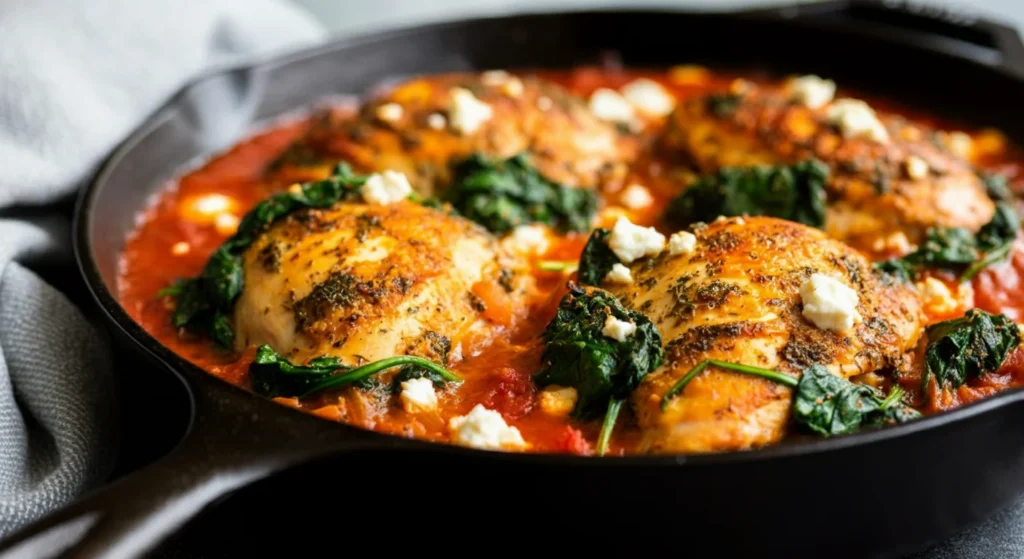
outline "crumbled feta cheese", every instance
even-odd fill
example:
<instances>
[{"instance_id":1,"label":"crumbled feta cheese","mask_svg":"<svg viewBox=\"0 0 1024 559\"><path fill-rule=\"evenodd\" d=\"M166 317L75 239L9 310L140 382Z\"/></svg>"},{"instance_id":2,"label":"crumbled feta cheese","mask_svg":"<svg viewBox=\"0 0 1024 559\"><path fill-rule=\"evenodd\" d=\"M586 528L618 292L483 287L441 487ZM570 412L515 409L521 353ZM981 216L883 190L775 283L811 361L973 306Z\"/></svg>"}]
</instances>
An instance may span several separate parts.
<instances>
[{"instance_id":1,"label":"crumbled feta cheese","mask_svg":"<svg viewBox=\"0 0 1024 559\"><path fill-rule=\"evenodd\" d=\"M626 218L620 217L616 222L608 238L608 246L622 263L630 263L645 256L656 255L664 249L666 241L665 236L658 232L652 227L644 227L635 225Z\"/></svg>"},{"instance_id":2,"label":"crumbled feta cheese","mask_svg":"<svg viewBox=\"0 0 1024 559\"><path fill-rule=\"evenodd\" d=\"M460 362L463 358L463 349L460 341L449 353L449 363L455 363Z\"/></svg>"},{"instance_id":3,"label":"crumbled feta cheese","mask_svg":"<svg viewBox=\"0 0 1024 559\"><path fill-rule=\"evenodd\" d=\"M906 254L912 251L914 247L910 242L905 233L901 231L897 231L886 236L875 239L872 245L873 250L878 252L887 251L892 251L902 255Z\"/></svg>"},{"instance_id":4,"label":"crumbled feta cheese","mask_svg":"<svg viewBox=\"0 0 1024 559\"><path fill-rule=\"evenodd\" d=\"M471 134L477 131L482 124L492 118L493 110L489 105L476 98L471 91L463 88L453 88L451 92L452 104L449 116L450 125L457 131L464 134Z\"/></svg>"},{"instance_id":5,"label":"crumbled feta cheese","mask_svg":"<svg viewBox=\"0 0 1024 559\"><path fill-rule=\"evenodd\" d=\"M502 85L507 80L513 76L505 70L491 70L490 71L486 71L481 74L481 82L486 86L494 87Z\"/></svg>"},{"instance_id":6,"label":"crumbled feta cheese","mask_svg":"<svg viewBox=\"0 0 1024 559\"><path fill-rule=\"evenodd\" d=\"M536 106L541 111L546 111L550 110L553 106L553 102L550 98L545 96L537 97Z\"/></svg>"},{"instance_id":7,"label":"crumbled feta cheese","mask_svg":"<svg viewBox=\"0 0 1024 559\"><path fill-rule=\"evenodd\" d=\"M836 85L834 81L821 78L814 75L808 75L790 80L788 84L788 90L792 98L798 102L812 109L817 109L829 103L833 99L836 89Z\"/></svg>"},{"instance_id":8,"label":"crumbled feta cheese","mask_svg":"<svg viewBox=\"0 0 1024 559\"><path fill-rule=\"evenodd\" d=\"M676 102L674 97L663 87L658 83L649 79L641 78L627 84L621 89L623 97L637 109L646 114L658 117L665 116L672 112Z\"/></svg>"},{"instance_id":9,"label":"crumbled feta cheese","mask_svg":"<svg viewBox=\"0 0 1024 559\"><path fill-rule=\"evenodd\" d=\"M959 307L959 302L950 289L942 281L932 277L928 277L924 281L917 284L919 290L926 310L933 314L944 314L951 313Z\"/></svg>"},{"instance_id":10,"label":"crumbled feta cheese","mask_svg":"<svg viewBox=\"0 0 1024 559\"><path fill-rule=\"evenodd\" d=\"M633 282L630 268L620 263L616 263L606 275L603 279L603 282L618 284L629 284Z\"/></svg>"},{"instance_id":11,"label":"crumbled feta cheese","mask_svg":"<svg viewBox=\"0 0 1024 559\"><path fill-rule=\"evenodd\" d=\"M802 315L820 329L839 331L849 330L861 318L857 310L858 298L857 292L832 277L819 273L815 273L800 286L800 293L803 304Z\"/></svg>"},{"instance_id":12,"label":"crumbled feta cheese","mask_svg":"<svg viewBox=\"0 0 1024 559\"><path fill-rule=\"evenodd\" d=\"M436 410L438 403L438 399L435 391L433 382L428 378L422 377L408 380L401 383L401 388L400 399L403 407L407 412L412 413L422 412Z\"/></svg>"},{"instance_id":13,"label":"crumbled feta cheese","mask_svg":"<svg viewBox=\"0 0 1024 559\"><path fill-rule=\"evenodd\" d=\"M388 170L381 173L376 173L369 176L361 189L361 195L366 202L372 204L388 205L406 199L412 192L411 186L406 176L400 172Z\"/></svg>"},{"instance_id":14,"label":"crumbled feta cheese","mask_svg":"<svg viewBox=\"0 0 1024 559\"><path fill-rule=\"evenodd\" d=\"M377 107L376 114L377 118L386 122L394 122L401 119L404 111L402 106L396 103L387 103Z\"/></svg>"},{"instance_id":15,"label":"crumbled feta cheese","mask_svg":"<svg viewBox=\"0 0 1024 559\"><path fill-rule=\"evenodd\" d=\"M828 109L827 116L829 122L838 127L843 136L847 138L862 137L881 143L886 143L889 139L887 130L871 107L863 101L854 99L841 99L834 102Z\"/></svg>"},{"instance_id":16,"label":"crumbled feta cheese","mask_svg":"<svg viewBox=\"0 0 1024 559\"><path fill-rule=\"evenodd\" d=\"M669 254L674 256L679 255L691 254L695 249L697 240L695 235L686 231L680 231L672 234L669 238L668 245Z\"/></svg>"},{"instance_id":17,"label":"crumbled feta cheese","mask_svg":"<svg viewBox=\"0 0 1024 559\"><path fill-rule=\"evenodd\" d=\"M502 85L501 89L504 94L510 97L517 98L521 96L525 90L525 87L522 81L518 77L513 77L508 80Z\"/></svg>"},{"instance_id":18,"label":"crumbled feta cheese","mask_svg":"<svg viewBox=\"0 0 1024 559\"><path fill-rule=\"evenodd\" d=\"M574 408L578 398L578 394L576 389L571 387L563 387L555 385L551 385L542 390L539 394L539 404L542 410L549 415L558 416L567 416Z\"/></svg>"},{"instance_id":19,"label":"crumbled feta cheese","mask_svg":"<svg viewBox=\"0 0 1024 559\"><path fill-rule=\"evenodd\" d=\"M732 221L735 224L740 226L745 225L745 221L742 217L738 217L732 216L728 217L723 215L719 215L714 221L714 223L724 223Z\"/></svg>"},{"instance_id":20,"label":"crumbled feta cheese","mask_svg":"<svg viewBox=\"0 0 1024 559\"><path fill-rule=\"evenodd\" d=\"M508 238L511 250L528 254L541 253L545 252L549 246L548 233L547 228L541 225L534 224L532 225L523 225L516 227Z\"/></svg>"},{"instance_id":21,"label":"crumbled feta cheese","mask_svg":"<svg viewBox=\"0 0 1024 559\"><path fill-rule=\"evenodd\" d=\"M426 121L429 128L436 130L443 130L447 125L447 120L443 114L437 113L433 113L428 116Z\"/></svg>"},{"instance_id":22,"label":"crumbled feta cheese","mask_svg":"<svg viewBox=\"0 0 1024 559\"><path fill-rule=\"evenodd\" d=\"M593 114L602 120L614 122L630 122L634 117L634 111L633 107L624 97L614 90L606 88L600 88L591 95L589 102L589 108Z\"/></svg>"},{"instance_id":23,"label":"crumbled feta cheese","mask_svg":"<svg viewBox=\"0 0 1024 559\"><path fill-rule=\"evenodd\" d=\"M654 202L653 198L648 189L641 185L637 184L632 184L622 191L620 198L623 205L630 209L637 210L649 207Z\"/></svg>"},{"instance_id":24,"label":"crumbled feta cheese","mask_svg":"<svg viewBox=\"0 0 1024 559\"><path fill-rule=\"evenodd\" d=\"M973 148L973 140L968 134L959 131L955 131L948 134L947 143L950 151L956 155L964 159L970 159Z\"/></svg>"},{"instance_id":25,"label":"crumbled feta cheese","mask_svg":"<svg viewBox=\"0 0 1024 559\"><path fill-rule=\"evenodd\" d=\"M490 450L515 449L525 448L526 444L517 428L509 426L499 412L485 408L482 404L478 404L466 415L453 418L449 420L449 428L452 442L458 445Z\"/></svg>"},{"instance_id":26,"label":"crumbled feta cheese","mask_svg":"<svg viewBox=\"0 0 1024 559\"><path fill-rule=\"evenodd\" d=\"M620 342L624 341L634 334L636 330L636 325L631 322L619 320L610 313L606 318L602 331L602 335Z\"/></svg>"},{"instance_id":27,"label":"crumbled feta cheese","mask_svg":"<svg viewBox=\"0 0 1024 559\"><path fill-rule=\"evenodd\" d=\"M193 199L190 205L191 209L195 213L207 216L215 216L222 213L231 211L235 206L235 201L231 198L227 196L219 194L206 194Z\"/></svg>"},{"instance_id":28,"label":"crumbled feta cheese","mask_svg":"<svg viewBox=\"0 0 1024 559\"><path fill-rule=\"evenodd\" d=\"M178 256L186 254L190 252L191 247L189 243L182 241L176 243L172 245L171 250L172 254Z\"/></svg>"},{"instance_id":29,"label":"crumbled feta cheese","mask_svg":"<svg viewBox=\"0 0 1024 559\"><path fill-rule=\"evenodd\" d=\"M904 169L908 177L912 180L919 180L925 178L928 174L930 169L928 163L920 157L913 155L909 155L904 161Z\"/></svg>"},{"instance_id":30,"label":"crumbled feta cheese","mask_svg":"<svg viewBox=\"0 0 1024 559\"><path fill-rule=\"evenodd\" d=\"M503 93L511 97L519 97L525 89L523 82L518 77L514 76L503 70L494 70L485 72L481 76L481 80L484 85L491 87L499 87Z\"/></svg>"},{"instance_id":31,"label":"crumbled feta cheese","mask_svg":"<svg viewBox=\"0 0 1024 559\"><path fill-rule=\"evenodd\" d=\"M214 221L214 226L218 233L225 236L233 235L236 232L240 222L240 218L233 214L229 213L222 213L217 215Z\"/></svg>"}]
</instances>

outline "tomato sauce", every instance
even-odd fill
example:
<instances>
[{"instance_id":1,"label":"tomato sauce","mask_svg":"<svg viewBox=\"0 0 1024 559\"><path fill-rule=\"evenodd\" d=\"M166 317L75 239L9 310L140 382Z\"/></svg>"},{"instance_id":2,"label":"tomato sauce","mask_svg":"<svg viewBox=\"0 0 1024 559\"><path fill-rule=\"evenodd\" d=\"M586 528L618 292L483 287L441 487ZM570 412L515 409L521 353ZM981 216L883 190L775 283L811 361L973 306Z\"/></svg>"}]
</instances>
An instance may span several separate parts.
<instances>
[{"instance_id":1,"label":"tomato sauce","mask_svg":"<svg viewBox=\"0 0 1024 559\"><path fill-rule=\"evenodd\" d=\"M122 254L118 298L129 314L164 345L212 374L248 389L248 370L254 347L240 354L218 351L210 341L179 331L171 322L173 302L157 293L177 279L198 275L213 251L232 234L232 225L205 214L202 206L213 204L218 212L240 217L260 200L288 185L268 179L267 168L311 125L308 120L298 119L281 123L252 136L197 168L169 181L154 202L142 215ZM468 356L453 369L466 380L457 398L441 393L441 414L435 417L413 417L396 405L382 413L357 395L324 394L299 402L293 398L277 398L277 402L335 421L342 421L378 431L431 440L446 440L446 418L467 413L477 402L500 412L537 451L591 454L601 423L553 417L537 409L536 387L531 378L539 367L541 348L538 338L564 292L568 273L537 270L534 275L545 296L533 305L523 327L500 338L480 354ZM659 82L679 99L725 89L738 77L693 67L679 67L658 73L602 68L583 68L568 72L538 72L584 98L600 87L616 88L642 76ZM666 166L651 154L638 159L624 184L639 183L647 187L654 201L646 209L630 210L620 204L621 189L602 192L605 208L599 216L597 226L610 226L618 215L627 215L635 224L656 225L659 212L680 189L678 177L670 177ZM1016 321L1024 320L1024 240L1015 249L1010 261L986 270L973 280L973 304L991 312L1004 312ZM948 409L1024 383L1024 355L1016 350L999 372L973 380L959 389L932 396L929 411ZM1013 190L1024 193L1019 153L994 131L973 130L986 168L1008 174ZM563 237L535 260L576 261L586 241L585 233ZM625 408L608 453L623 454L635 448L641 436ZM912 117L943 129L954 129L933 118L916 114ZM884 108L911 116L912 111L884 102ZM644 131L648 138L658 133L656 125ZM756 82L767 77L747 75L742 78ZM217 194L224 198L202 201L202 197ZM905 386L916 390L912 379L904 379ZM950 318L936 315L931 320Z\"/></svg>"}]
</instances>

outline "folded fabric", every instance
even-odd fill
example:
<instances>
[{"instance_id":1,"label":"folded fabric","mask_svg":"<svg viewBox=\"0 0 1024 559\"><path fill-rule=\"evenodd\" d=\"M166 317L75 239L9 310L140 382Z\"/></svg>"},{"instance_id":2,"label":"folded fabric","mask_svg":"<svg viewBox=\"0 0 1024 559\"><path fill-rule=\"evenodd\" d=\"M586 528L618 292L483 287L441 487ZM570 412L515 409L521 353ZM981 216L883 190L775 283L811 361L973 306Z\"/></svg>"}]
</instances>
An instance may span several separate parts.
<instances>
[{"instance_id":1,"label":"folded fabric","mask_svg":"<svg viewBox=\"0 0 1024 559\"><path fill-rule=\"evenodd\" d=\"M77 274L71 263L69 225L53 204L70 196L95 169L104 156L150 113L196 73L249 55L275 52L319 40L325 32L303 12L288 2L275 0L147 0L139 3L108 0L7 0L0 4L0 156L4 173L0 174L0 537L62 505L103 481L109 472L117 438L111 390L110 351L100 329L63 295L30 270L36 265L67 266L67 274Z\"/></svg>"}]
</instances>

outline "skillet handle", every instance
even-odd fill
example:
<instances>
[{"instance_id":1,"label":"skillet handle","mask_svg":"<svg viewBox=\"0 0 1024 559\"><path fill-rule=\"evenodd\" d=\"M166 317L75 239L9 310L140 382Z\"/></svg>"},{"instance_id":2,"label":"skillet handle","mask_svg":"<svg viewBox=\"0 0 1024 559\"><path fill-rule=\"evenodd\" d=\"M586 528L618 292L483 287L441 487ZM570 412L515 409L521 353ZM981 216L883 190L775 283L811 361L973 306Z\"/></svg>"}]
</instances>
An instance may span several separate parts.
<instances>
[{"instance_id":1,"label":"skillet handle","mask_svg":"<svg viewBox=\"0 0 1024 559\"><path fill-rule=\"evenodd\" d=\"M743 15L802 21L817 26L838 26L858 33L882 37L887 40L939 50L955 56L966 58L997 68L1017 77L1024 77L1024 43L1015 27L982 18L976 14L946 5L923 2L919 0L830 0L830 1L748 10Z\"/></svg>"},{"instance_id":2,"label":"skillet handle","mask_svg":"<svg viewBox=\"0 0 1024 559\"><path fill-rule=\"evenodd\" d=\"M216 381L206 390L193 392L195 414L190 431L172 452L156 462L88 495L13 534L0 544L0 558L32 559L54 557L112 558L141 557L173 534L211 502L245 485L301 462L329 452L381 447L380 438L349 427L285 409L275 403L247 395L239 398L238 390Z\"/></svg>"}]
</instances>

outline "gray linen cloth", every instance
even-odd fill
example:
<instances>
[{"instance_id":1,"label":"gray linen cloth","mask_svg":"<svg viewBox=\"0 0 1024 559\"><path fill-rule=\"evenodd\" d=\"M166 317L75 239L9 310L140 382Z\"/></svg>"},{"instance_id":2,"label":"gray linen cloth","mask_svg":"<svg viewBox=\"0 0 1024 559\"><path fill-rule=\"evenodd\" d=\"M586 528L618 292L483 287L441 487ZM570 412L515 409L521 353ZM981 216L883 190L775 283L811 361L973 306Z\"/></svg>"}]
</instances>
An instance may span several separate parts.
<instances>
[{"instance_id":1,"label":"gray linen cloth","mask_svg":"<svg viewBox=\"0 0 1024 559\"><path fill-rule=\"evenodd\" d=\"M103 482L111 467L117 435L110 371L110 351L99 327L62 293L41 279L32 267L66 266L62 274L77 274L71 265L69 225L52 204L70 197L108 152L165 99L198 72L245 55L269 53L321 39L325 32L303 10L281 0L3 0L0 4L0 538Z\"/></svg>"}]
</instances>

